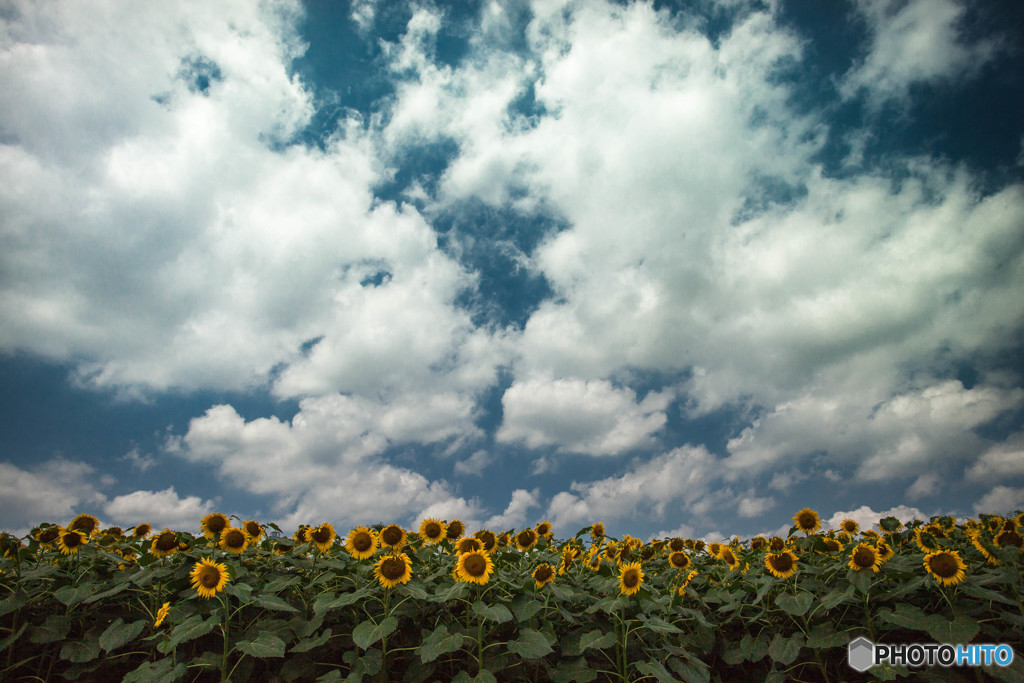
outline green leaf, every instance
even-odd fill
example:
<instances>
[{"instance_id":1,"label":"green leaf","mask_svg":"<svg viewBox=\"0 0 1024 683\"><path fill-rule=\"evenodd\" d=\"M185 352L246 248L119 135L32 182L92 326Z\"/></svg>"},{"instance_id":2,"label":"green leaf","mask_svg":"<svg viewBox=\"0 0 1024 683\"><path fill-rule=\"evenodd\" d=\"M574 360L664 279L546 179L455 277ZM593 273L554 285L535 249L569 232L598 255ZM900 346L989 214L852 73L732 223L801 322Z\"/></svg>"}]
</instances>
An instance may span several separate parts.
<instances>
[{"instance_id":1,"label":"green leaf","mask_svg":"<svg viewBox=\"0 0 1024 683\"><path fill-rule=\"evenodd\" d=\"M299 584L301 580L296 576L292 575L292 576L285 575L272 580L262 587L262 591L265 593L276 593L286 588Z\"/></svg>"},{"instance_id":2,"label":"green leaf","mask_svg":"<svg viewBox=\"0 0 1024 683\"><path fill-rule=\"evenodd\" d=\"M323 595L317 598L314 602L314 611L318 614L326 614L332 610L337 609L353 604L367 595L371 591L367 588L363 588L354 592L346 593L336 597L329 595Z\"/></svg>"},{"instance_id":3,"label":"green leaf","mask_svg":"<svg viewBox=\"0 0 1024 683\"><path fill-rule=\"evenodd\" d=\"M765 633L760 633L756 638L750 634L745 634L740 642L740 648L745 657L748 661L757 662L764 658L768 654L769 640Z\"/></svg>"},{"instance_id":4,"label":"green leaf","mask_svg":"<svg viewBox=\"0 0 1024 683\"><path fill-rule=\"evenodd\" d=\"M76 586L67 585L56 590L52 596L65 605L71 606L82 602L92 595L92 591L86 586Z\"/></svg>"},{"instance_id":5,"label":"green leaf","mask_svg":"<svg viewBox=\"0 0 1024 683\"><path fill-rule=\"evenodd\" d=\"M696 658L689 658L682 660L674 657L669 660L669 666L687 683L710 683L710 670L707 664L701 660Z\"/></svg>"},{"instance_id":6,"label":"green leaf","mask_svg":"<svg viewBox=\"0 0 1024 683\"><path fill-rule=\"evenodd\" d=\"M171 632L169 639L165 641L168 652L181 643L187 642L205 635L210 632L218 625L219 617L212 617L205 621L200 615L194 615L174 628Z\"/></svg>"},{"instance_id":7,"label":"green leaf","mask_svg":"<svg viewBox=\"0 0 1024 683\"><path fill-rule=\"evenodd\" d=\"M508 650L513 653L525 659L534 659L542 657L550 653L552 650L551 644L546 636L542 633L533 629L523 629L520 633L520 637L508 643Z\"/></svg>"},{"instance_id":8,"label":"green leaf","mask_svg":"<svg viewBox=\"0 0 1024 683\"><path fill-rule=\"evenodd\" d=\"M835 647L846 647L852 638L846 633L835 630L835 625L831 623L821 623L811 630L808 635L806 644L809 648L820 649Z\"/></svg>"},{"instance_id":9,"label":"green leaf","mask_svg":"<svg viewBox=\"0 0 1024 683\"><path fill-rule=\"evenodd\" d=\"M646 676L650 676L662 682L675 683L678 679L671 675L660 662L654 660L650 660L645 662L637 662L636 667L637 671Z\"/></svg>"},{"instance_id":10,"label":"green leaf","mask_svg":"<svg viewBox=\"0 0 1024 683\"><path fill-rule=\"evenodd\" d=\"M399 587L398 592L416 600L422 600L426 599L428 595L426 591L421 587L412 583L407 583Z\"/></svg>"},{"instance_id":11,"label":"green leaf","mask_svg":"<svg viewBox=\"0 0 1024 683\"><path fill-rule=\"evenodd\" d=\"M858 591L865 595L868 594L874 575L874 571L870 569L852 570L847 571L847 579Z\"/></svg>"},{"instance_id":12,"label":"green leaf","mask_svg":"<svg viewBox=\"0 0 1024 683\"><path fill-rule=\"evenodd\" d=\"M13 643L27 630L29 625L27 622L23 622L18 630L7 637L0 642L0 651L5 650Z\"/></svg>"},{"instance_id":13,"label":"green leaf","mask_svg":"<svg viewBox=\"0 0 1024 683\"><path fill-rule=\"evenodd\" d=\"M290 653L302 653L323 645L327 643L332 634L332 629L328 628L315 637L307 637L291 648Z\"/></svg>"},{"instance_id":14,"label":"green leaf","mask_svg":"<svg viewBox=\"0 0 1024 683\"><path fill-rule=\"evenodd\" d=\"M137 637L141 633L148 622L144 619L135 621L129 624L125 624L121 618L119 617L107 628L99 638L99 644L105 652L109 652L126 644Z\"/></svg>"},{"instance_id":15,"label":"green leaf","mask_svg":"<svg viewBox=\"0 0 1024 683\"><path fill-rule=\"evenodd\" d=\"M398 619L392 616L386 618L377 624L370 620L363 621L353 629L352 637L357 646L364 650L384 637L395 631L398 625Z\"/></svg>"},{"instance_id":16,"label":"green leaf","mask_svg":"<svg viewBox=\"0 0 1024 683\"><path fill-rule=\"evenodd\" d=\"M614 632L603 632L599 630L593 630L586 633L580 638L579 649L580 653L592 648L603 649L613 646L617 640Z\"/></svg>"},{"instance_id":17,"label":"green leaf","mask_svg":"<svg viewBox=\"0 0 1024 683\"><path fill-rule=\"evenodd\" d=\"M900 603L894 611L887 608L882 608L878 610L877 615L880 619L904 628L915 630L927 630L929 623L929 618L921 609L913 605L906 603Z\"/></svg>"},{"instance_id":18,"label":"green leaf","mask_svg":"<svg viewBox=\"0 0 1024 683\"><path fill-rule=\"evenodd\" d=\"M852 584L843 588L836 588L821 598L821 604L826 610L830 610L849 599L853 596L855 588Z\"/></svg>"},{"instance_id":19,"label":"green leaf","mask_svg":"<svg viewBox=\"0 0 1024 683\"><path fill-rule=\"evenodd\" d=\"M487 605L483 602L478 600L472 604L472 608L473 612L484 619L501 623L512 620L512 614L506 606L501 604L496 604L492 606Z\"/></svg>"},{"instance_id":20,"label":"green leaf","mask_svg":"<svg viewBox=\"0 0 1024 683\"><path fill-rule=\"evenodd\" d=\"M35 580L47 577L58 572L59 570L58 566L51 564L43 564L23 572L22 575L22 580Z\"/></svg>"},{"instance_id":21,"label":"green leaf","mask_svg":"<svg viewBox=\"0 0 1024 683\"><path fill-rule=\"evenodd\" d=\"M775 600L775 604L784 611L795 616L802 616L807 612L814 600L814 596L810 593L805 591L801 591L795 595L788 593L780 593Z\"/></svg>"},{"instance_id":22,"label":"green leaf","mask_svg":"<svg viewBox=\"0 0 1024 683\"><path fill-rule=\"evenodd\" d=\"M273 594L260 594L255 597L255 604L265 609L278 611L293 612L298 612L299 610L282 598Z\"/></svg>"},{"instance_id":23,"label":"green leaf","mask_svg":"<svg viewBox=\"0 0 1024 683\"><path fill-rule=\"evenodd\" d=\"M948 620L937 614L926 618L925 629L936 643L948 643L952 644L969 643L978 634L980 627L976 620L964 614L959 614L952 620Z\"/></svg>"},{"instance_id":24,"label":"green leaf","mask_svg":"<svg viewBox=\"0 0 1024 683\"><path fill-rule=\"evenodd\" d=\"M481 669L475 677L470 677L468 673L464 671L461 671L452 679L454 683L496 683L496 679L492 673L485 669Z\"/></svg>"},{"instance_id":25,"label":"green leaf","mask_svg":"<svg viewBox=\"0 0 1024 683\"><path fill-rule=\"evenodd\" d=\"M429 634L423 641L418 650L422 662L426 663L433 661L441 655L459 650L463 646L464 637L460 634L450 634L446 625L441 625Z\"/></svg>"},{"instance_id":26,"label":"green leaf","mask_svg":"<svg viewBox=\"0 0 1024 683\"><path fill-rule=\"evenodd\" d=\"M14 611L18 610L25 605L28 601L26 594L21 592L17 592L10 595L0 602L0 617Z\"/></svg>"},{"instance_id":27,"label":"green leaf","mask_svg":"<svg viewBox=\"0 0 1024 683\"><path fill-rule=\"evenodd\" d=\"M786 665L792 664L796 659L803 644L803 634L798 634L792 637L787 638L777 633L769 645L768 652L769 656L775 661L781 664Z\"/></svg>"},{"instance_id":28,"label":"green leaf","mask_svg":"<svg viewBox=\"0 0 1024 683\"><path fill-rule=\"evenodd\" d=\"M682 631L673 624L659 617L655 616L644 617L640 617L645 620L645 626L650 630L661 633L681 633Z\"/></svg>"},{"instance_id":29,"label":"green leaf","mask_svg":"<svg viewBox=\"0 0 1024 683\"><path fill-rule=\"evenodd\" d=\"M1002 593L981 586L975 585L969 581L960 583L961 591L965 594L987 601L991 601L1016 606L1016 602Z\"/></svg>"},{"instance_id":30,"label":"green leaf","mask_svg":"<svg viewBox=\"0 0 1024 683\"><path fill-rule=\"evenodd\" d=\"M228 594L244 603L251 601L253 587L244 583L238 583L230 582L224 586L224 591Z\"/></svg>"},{"instance_id":31,"label":"green leaf","mask_svg":"<svg viewBox=\"0 0 1024 683\"><path fill-rule=\"evenodd\" d=\"M525 602L514 605L513 610L516 620L519 622L527 621L539 611L543 606L543 605L540 601L531 599Z\"/></svg>"},{"instance_id":32,"label":"green leaf","mask_svg":"<svg viewBox=\"0 0 1024 683\"><path fill-rule=\"evenodd\" d=\"M110 589L93 595L84 600L84 604L90 604L117 594L128 588L130 584L127 580Z\"/></svg>"},{"instance_id":33,"label":"green leaf","mask_svg":"<svg viewBox=\"0 0 1024 683\"><path fill-rule=\"evenodd\" d=\"M187 667L185 663L181 662L175 665L172 658L166 658L153 662L145 661L137 668L129 673L122 679L122 683L171 683L183 677L187 672Z\"/></svg>"},{"instance_id":34,"label":"green leaf","mask_svg":"<svg viewBox=\"0 0 1024 683\"><path fill-rule=\"evenodd\" d=\"M94 639L82 641L73 641L65 644L62 648L60 654L60 658L75 663L85 663L97 658L100 654L100 648L98 642Z\"/></svg>"},{"instance_id":35,"label":"green leaf","mask_svg":"<svg viewBox=\"0 0 1024 683\"><path fill-rule=\"evenodd\" d=\"M236 644L235 648L242 653L259 658L279 658L284 657L285 651L285 643L282 639L270 632L264 631L258 637L253 640L241 641Z\"/></svg>"},{"instance_id":36,"label":"green leaf","mask_svg":"<svg viewBox=\"0 0 1024 683\"><path fill-rule=\"evenodd\" d=\"M589 668L584 657L574 659L562 660L557 667L548 671L550 679L556 683L589 683L597 678L597 672Z\"/></svg>"},{"instance_id":37,"label":"green leaf","mask_svg":"<svg viewBox=\"0 0 1024 683\"><path fill-rule=\"evenodd\" d=\"M71 625L71 617L67 615L50 614L42 624L34 628L29 640L34 643L43 644L64 640L69 632Z\"/></svg>"}]
</instances>

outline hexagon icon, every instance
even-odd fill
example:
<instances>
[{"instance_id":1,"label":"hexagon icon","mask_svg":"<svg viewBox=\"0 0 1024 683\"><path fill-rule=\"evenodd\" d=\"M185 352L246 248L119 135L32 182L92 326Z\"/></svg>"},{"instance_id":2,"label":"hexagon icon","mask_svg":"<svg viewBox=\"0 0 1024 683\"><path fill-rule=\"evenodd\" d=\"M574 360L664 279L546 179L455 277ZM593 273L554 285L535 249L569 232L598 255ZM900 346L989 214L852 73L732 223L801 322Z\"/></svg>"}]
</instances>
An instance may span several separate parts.
<instances>
[{"instance_id":1,"label":"hexagon icon","mask_svg":"<svg viewBox=\"0 0 1024 683\"><path fill-rule=\"evenodd\" d=\"M863 637L859 637L848 644L848 663L850 667L860 672L867 671L874 663L874 646L872 642Z\"/></svg>"}]
</instances>

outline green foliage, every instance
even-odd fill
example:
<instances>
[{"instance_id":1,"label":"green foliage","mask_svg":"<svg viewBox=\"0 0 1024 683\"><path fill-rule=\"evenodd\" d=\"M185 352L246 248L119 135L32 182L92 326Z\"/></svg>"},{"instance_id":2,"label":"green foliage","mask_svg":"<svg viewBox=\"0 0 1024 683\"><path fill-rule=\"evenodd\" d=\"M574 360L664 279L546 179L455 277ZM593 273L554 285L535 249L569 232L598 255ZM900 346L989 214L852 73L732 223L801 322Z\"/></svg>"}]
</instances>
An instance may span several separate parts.
<instances>
[{"instance_id":1,"label":"green foliage","mask_svg":"<svg viewBox=\"0 0 1024 683\"><path fill-rule=\"evenodd\" d=\"M878 570L849 568L854 545L878 542L868 535L842 539L841 550L830 543L841 536L793 534L782 542L797 558L795 575L777 579L765 565L766 550L738 540L728 546L740 563L734 568L705 550L685 549L690 562L684 571L671 565L666 543L632 544L627 562L640 562L645 578L635 594L623 595L616 556L630 539L589 538L590 526L568 540L543 539L528 552L501 545L492 551L493 572L482 585L457 580L454 544L425 545L415 534L408 534L412 576L394 588L383 588L373 570L385 552L357 561L338 542L324 553L290 539L262 539L240 554L225 553L214 540L178 532L179 549L165 558L153 554L150 540L96 537L67 557L31 538L0 565L0 679L165 681L200 680L446 680L469 681L548 680L563 682L619 681L840 680L851 677L845 648L860 634L878 642L1008 643L1024 654L1024 563L1018 547L996 544L994 535L1012 521L986 518L972 529L946 521L921 532L884 519L883 538L895 553ZM963 578L943 586L924 569L926 554L918 541L958 553L966 568ZM211 598L200 597L190 581L200 559L224 565L230 581ZM541 563L562 569L551 583L538 588L531 572ZM999 680L1019 680L1024 661L1019 655L1010 669L984 672ZM885 681L906 677L912 670L877 667L870 674ZM581 553L563 567L563 552L571 545ZM170 608L157 624L158 611L166 602Z\"/></svg>"}]
</instances>

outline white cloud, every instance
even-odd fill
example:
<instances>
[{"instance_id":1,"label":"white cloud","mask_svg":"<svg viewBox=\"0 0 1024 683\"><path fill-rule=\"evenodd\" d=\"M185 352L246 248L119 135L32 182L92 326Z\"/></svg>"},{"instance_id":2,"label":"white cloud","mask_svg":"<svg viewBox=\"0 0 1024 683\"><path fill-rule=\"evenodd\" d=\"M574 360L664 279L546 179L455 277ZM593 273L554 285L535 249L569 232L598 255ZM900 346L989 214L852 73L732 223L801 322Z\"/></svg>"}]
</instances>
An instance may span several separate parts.
<instances>
[{"instance_id":1,"label":"white cloud","mask_svg":"<svg viewBox=\"0 0 1024 683\"><path fill-rule=\"evenodd\" d=\"M1019 432L1012 435L1003 443L995 445L981 455L975 463L966 472L967 478L972 481L996 481L1024 475L1024 432Z\"/></svg>"},{"instance_id":2,"label":"white cloud","mask_svg":"<svg viewBox=\"0 0 1024 683\"><path fill-rule=\"evenodd\" d=\"M537 490L529 491L522 489L517 489L512 492L511 500L503 513L490 518L484 523L484 528L496 531L502 531L510 529L518 529L533 525L528 522L529 509L540 506Z\"/></svg>"},{"instance_id":3,"label":"white cloud","mask_svg":"<svg viewBox=\"0 0 1024 683\"><path fill-rule=\"evenodd\" d=\"M941 479L936 473L927 473L919 476L907 490L906 494L909 500L914 501L924 497L934 496L942 490Z\"/></svg>"},{"instance_id":4,"label":"white cloud","mask_svg":"<svg viewBox=\"0 0 1024 683\"><path fill-rule=\"evenodd\" d=\"M470 419L471 403L448 400L442 395L427 398L410 395L390 405L347 396L335 395L302 400L299 413L289 423L273 418L261 418L247 422L229 405L216 406L191 421L187 434L171 441L170 451L193 463L211 466L223 482L249 492L273 495L281 522L290 525L325 520L354 524L373 518L383 521L403 521L427 509L435 509L456 499L443 482L431 482L417 472L382 461L381 456L387 446L413 440L441 444L452 439L473 438L477 432ZM414 429L407 421L416 420Z\"/></svg>"},{"instance_id":5,"label":"white cloud","mask_svg":"<svg viewBox=\"0 0 1024 683\"><path fill-rule=\"evenodd\" d=\"M197 496L180 497L172 486L162 491L137 490L128 494L116 496L103 506L103 512L108 518L125 527L134 526L143 522L150 523L155 528L168 528L196 533L204 516L214 511L214 503L208 500L204 501Z\"/></svg>"},{"instance_id":6,"label":"white cloud","mask_svg":"<svg viewBox=\"0 0 1024 683\"><path fill-rule=\"evenodd\" d=\"M855 11L867 24L872 40L867 56L842 79L841 88L843 95L850 98L863 88L869 92L869 101L877 106L888 98L907 99L909 87L917 83L932 83L968 77L979 72L998 50L999 42L988 38L969 45L961 39L961 23L967 10L967 3L955 0L912 0L906 3L895 0L858 0Z\"/></svg>"},{"instance_id":7,"label":"white cloud","mask_svg":"<svg viewBox=\"0 0 1024 683\"><path fill-rule=\"evenodd\" d=\"M995 487L976 502L973 507L976 514L984 513L995 514L1009 514L1024 509L1024 487L1011 487L1000 485Z\"/></svg>"},{"instance_id":8,"label":"white cloud","mask_svg":"<svg viewBox=\"0 0 1024 683\"><path fill-rule=\"evenodd\" d=\"M842 511L834 513L827 521L822 519L824 529L838 529L841 522L846 519L852 519L857 522L862 530L879 529L878 524L879 520L888 517L895 517L905 524L915 519L927 521L932 516L922 513L918 508L901 505L893 507L882 512L876 512L866 505L851 511Z\"/></svg>"},{"instance_id":9,"label":"white cloud","mask_svg":"<svg viewBox=\"0 0 1024 683\"><path fill-rule=\"evenodd\" d=\"M504 421L496 437L498 441L507 443L521 441L530 449L556 445L560 452L575 452L596 455L616 455L655 443L654 436L664 425L667 419L664 410L671 397L667 394L652 393L638 403L634 392L629 388L617 389L608 381L600 380L560 379L532 376L523 380L516 380L506 391L502 399Z\"/></svg>"},{"instance_id":10,"label":"white cloud","mask_svg":"<svg viewBox=\"0 0 1024 683\"><path fill-rule=\"evenodd\" d=\"M555 494L549 504L547 516L560 533L575 532L578 528L600 521L605 523L640 518L647 520L662 519L671 507L673 512L699 502L709 491L709 483L717 476L718 462L704 447L685 446L655 457L632 468L624 474L590 482L572 482L570 490Z\"/></svg>"},{"instance_id":11,"label":"white cloud","mask_svg":"<svg viewBox=\"0 0 1024 683\"><path fill-rule=\"evenodd\" d=\"M155 458L150 455L140 453L139 449L136 446L119 459L129 463L133 469L137 469L141 472L145 472L156 464Z\"/></svg>"},{"instance_id":12,"label":"white cloud","mask_svg":"<svg viewBox=\"0 0 1024 683\"><path fill-rule=\"evenodd\" d=\"M776 506L775 498L750 496L742 498L739 503L738 510L738 514L742 517L758 517Z\"/></svg>"},{"instance_id":13,"label":"white cloud","mask_svg":"<svg viewBox=\"0 0 1024 683\"><path fill-rule=\"evenodd\" d=\"M493 462L494 458L486 451L480 449L464 460L455 463L454 468L455 473L459 474L475 476L481 476L483 469Z\"/></svg>"},{"instance_id":14,"label":"white cloud","mask_svg":"<svg viewBox=\"0 0 1024 683\"><path fill-rule=\"evenodd\" d=\"M27 533L30 527L46 522L66 524L77 514L82 512L98 515L106 501L105 495L98 490L94 482L96 475L96 469L87 463L56 458L26 470L10 463L0 463L0 526L5 530L20 535Z\"/></svg>"}]
</instances>

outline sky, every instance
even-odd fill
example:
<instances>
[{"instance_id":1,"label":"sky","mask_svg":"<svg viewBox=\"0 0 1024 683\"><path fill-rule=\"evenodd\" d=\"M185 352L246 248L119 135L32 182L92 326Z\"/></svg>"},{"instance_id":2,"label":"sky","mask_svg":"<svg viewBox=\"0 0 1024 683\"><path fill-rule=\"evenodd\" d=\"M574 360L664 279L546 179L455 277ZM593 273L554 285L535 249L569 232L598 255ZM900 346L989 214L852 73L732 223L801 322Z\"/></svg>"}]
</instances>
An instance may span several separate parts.
<instances>
[{"instance_id":1,"label":"sky","mask_svg":"<svg viewBox=\"0 0 1024 683\"><path fill-rule=\"evenodd\" d=\"M413 530L423 518L463 519L471 530L521 528L547 519L561 538L600 520L612 535L716 537L786 531L798 509L811 506L828 523L1014 511L1024 503L1024 4L931 0L614 2L610 0L174 2L0 0L0 505L0 527L18 533L86 511L107 524L193 529L212 511L281 525L398 523Z\"/></svg>"}]
</instances>

